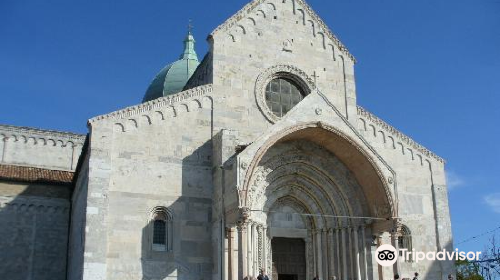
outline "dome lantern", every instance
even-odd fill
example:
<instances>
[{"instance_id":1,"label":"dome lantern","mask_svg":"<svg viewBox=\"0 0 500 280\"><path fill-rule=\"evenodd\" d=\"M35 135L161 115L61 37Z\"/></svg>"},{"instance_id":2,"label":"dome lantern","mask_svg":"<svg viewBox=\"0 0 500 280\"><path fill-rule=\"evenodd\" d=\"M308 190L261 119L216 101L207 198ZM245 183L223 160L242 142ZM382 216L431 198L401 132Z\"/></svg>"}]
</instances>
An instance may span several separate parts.
<instances>
[{"instance_id":1,"label":"dome lantern","mask_svg":"<svg viewBox=\"0 0 500 280\"><path fill-rule=\"evenodd\" d=\"M179 60L172 63L163 68L156 76L149 86L143 99L143 102L145 102L176 93L181 92L184 87L195 71L199 64L199 61L195 49L195 40L191 32L192 25L189 24L188 32L184 40L184 50Z\"/></svg>"}]
</instances>

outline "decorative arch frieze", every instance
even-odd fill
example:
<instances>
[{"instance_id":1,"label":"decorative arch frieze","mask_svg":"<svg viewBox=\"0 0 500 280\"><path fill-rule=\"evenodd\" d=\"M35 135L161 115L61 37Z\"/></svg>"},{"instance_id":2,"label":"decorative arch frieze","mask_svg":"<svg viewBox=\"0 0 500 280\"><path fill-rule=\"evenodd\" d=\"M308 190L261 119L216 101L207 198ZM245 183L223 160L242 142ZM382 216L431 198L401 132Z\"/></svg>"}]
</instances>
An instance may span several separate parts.
<instances>
[{"instance_id":1,"label":"decorative arch frieze","mask_svg":"<svg viewBox=\"0 0 500 280\"><path fill-rule=\"evenodd\" d=\"M369 126L370 130L367 135L375 137L383 137L384 144L386 141L390 144L386 147L393 150L398 150L399 153L411 161L414 161L421 166L424 166L423 157L436 160L441 163L445 163L444 159L438 156L409 137L363 108L359 106L357 108L357 112L359 120L358 125L358 130L366 132ZM380 136L372 132L375 131L380 131ZM409 156L405 156L408 152Z\"/></svg>"},{"instance_id":2,"label":"decorative arch frieze","mask_svg":"<svg viewBox=\"0 0 500 280\"><path fill-rule=\"evenodd\" d=\"M127 132L163 122L187 113L194 112L205 109L213 110L213 98L209 95L213 92L212 84L209 84L187 90L174 95L164 97L118 111L105 115L99 116L89 120L89 124L102 120L114 120L114 132L119 133Z\"/></svg>"},{"instance_id":3,"label":"decorative arch frieze","mask_svg":"<svg viewBox=\"0 0 500 280\"><path fill-rule=\"evenodd\" d=\"M83 146L85 135L70 133L48 130L43 130L31 128L19 127L4 125L0 125L0 141L5 141L16 142L32 146L44 146L49 145L61 147L70 147L72 148L78 145Z\"/></svg>"},{"instance_id":4,"label":"decorative arch frieze","mask_svg":"<svg viewBox=\"0 0 500 280\"><path fill-rule=\"evenodd\" d=\"M281 8L290 9L292 14L297 17L298 17L297 22L300 20L302 24L311 26L311 33L315 38L318 34L318 30L322 32L324 39L323 45L324 47L328 44L336 45L339 51L341 52L355 63L356 61L353 55L349 53L348 49L340 41L331 31L323 21L304 0L292 0L292 5L286 4L290 1L283 1L281 5L276 5L266 0L254 0L249 3L234 15L216 28L211 34L212 38L221 32L225 32L224 38L228 36L232 37L233 42L237 41L234 35L235 30L246 23L245 19L250 17L261 18L265 21L279 19L276 15L278 10Z\"/></svg>"}]
</instances>

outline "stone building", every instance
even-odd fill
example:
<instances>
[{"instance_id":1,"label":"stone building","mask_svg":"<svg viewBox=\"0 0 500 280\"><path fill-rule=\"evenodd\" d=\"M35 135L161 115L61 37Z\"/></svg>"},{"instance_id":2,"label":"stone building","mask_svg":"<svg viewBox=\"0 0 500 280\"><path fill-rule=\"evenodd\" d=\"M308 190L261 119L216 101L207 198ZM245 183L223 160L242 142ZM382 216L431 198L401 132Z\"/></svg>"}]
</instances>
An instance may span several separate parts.
<instances>
[{"instance_id":1,"label":"stone building","mask_svg":"<svg viewBox=\"0 0 500 280\"><path fill-rule=\"evenodd\" d=\"M265 268L273 279L308 279L375 280L390 279L396 273L408 278L417 270L423 279L445 279L453 270L453 262L398 260L394 266L384 267L377 265L374 254L378 245L387 244L426 252L453 248L443 159L431 152L357 104L354 71L355 59L304 0L253 0L208 36L209 50L200 63L194 49L194 37L189 33L184 42L184 51L180 59L161 70L148 89L141 104L90 119L87 136L51 131L5 126L0 126L0 237L0 279L67 279L71 280L134 279L248 279L257 276L259 268Z\"/></svg>"}]
</instances>

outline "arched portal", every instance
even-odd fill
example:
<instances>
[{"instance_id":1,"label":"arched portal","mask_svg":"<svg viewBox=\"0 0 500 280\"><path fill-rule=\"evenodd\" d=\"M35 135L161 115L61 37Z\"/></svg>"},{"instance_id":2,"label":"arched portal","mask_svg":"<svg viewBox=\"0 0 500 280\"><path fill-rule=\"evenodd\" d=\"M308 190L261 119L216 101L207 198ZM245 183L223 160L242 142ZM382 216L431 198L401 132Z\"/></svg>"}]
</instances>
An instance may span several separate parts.
<instances>
[{"instance_id":1,"label":"arched portal","mask_svg":"<svg viewBox=\"0 0 500 280\"><path fill-rule=\"evenodd\" d=\"M372 233L391 230L396 211L392 193L379 168L369 154L354 141L332 128L310 124L303 124L269 138L258 150L248 168L243 187L239 190L240 206L243 214L240 220L240 239L244 239L246 244L242 248L246 253L241 254L242 276L257 276L259 268L264 268L271 274L286 279L311 279L318 275L322 279L374 279L378 271L374 271L372 255ZM304 255L305 265L303 274L297 264L297 273L293 275L291 268L300 256L295 253L295 259L284 260L273 256L273 241L277 238L281 244L297 244L296 239L303 240L305 245Z\"/></svg>"}]
</instances>

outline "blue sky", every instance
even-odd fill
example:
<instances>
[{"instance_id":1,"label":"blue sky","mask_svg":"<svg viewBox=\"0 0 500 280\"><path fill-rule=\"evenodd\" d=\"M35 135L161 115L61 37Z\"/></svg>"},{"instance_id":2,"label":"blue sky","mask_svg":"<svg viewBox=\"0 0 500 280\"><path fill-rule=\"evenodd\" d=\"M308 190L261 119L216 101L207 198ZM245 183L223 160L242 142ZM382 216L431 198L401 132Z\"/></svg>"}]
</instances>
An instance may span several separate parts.
<instances>
[{"instance_id":1,"label":"blue sky","mask_svg":"<svg viewBox=\"0 0 500 280\"><path fill-rule=\"evenodd\" d=\"M356 72L358 103L447 160L450 191L450 200L454 237L457 242L500 225L500 145L500 0L308 0L311 5L357 58ZM93 1L39 0L1 0L0 5L0 90L1 98L0 123L86 133L86 120L94 116L139 103L150 81L163 66L179 57L188 19L193 19L198 54L201 59L207 48L205 38L213 29L247 2L242 0L211 1L151 0ZM462 250L481 250L487 241L487 236L459 245Z\"/></svg>"}]
</instances>

